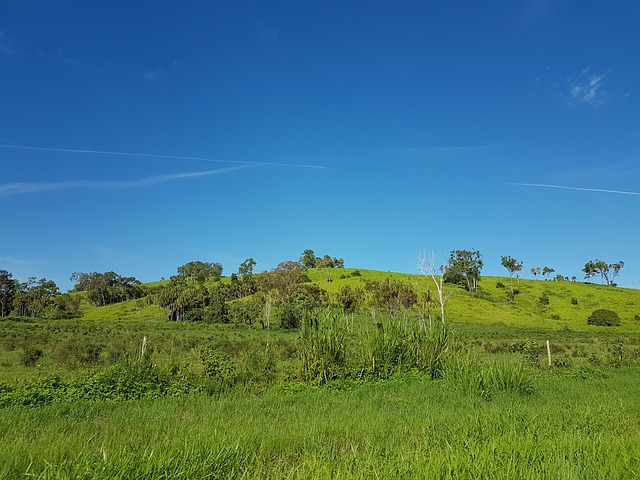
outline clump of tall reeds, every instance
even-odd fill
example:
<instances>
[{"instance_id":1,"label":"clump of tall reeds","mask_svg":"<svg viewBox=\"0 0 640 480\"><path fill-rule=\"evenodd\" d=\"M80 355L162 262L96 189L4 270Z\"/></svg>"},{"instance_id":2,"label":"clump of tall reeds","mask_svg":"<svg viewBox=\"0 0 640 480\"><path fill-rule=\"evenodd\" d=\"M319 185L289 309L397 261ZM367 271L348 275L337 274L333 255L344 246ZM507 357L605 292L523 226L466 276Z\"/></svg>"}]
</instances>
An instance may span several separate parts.
<instances>
[{"instance_id":1,"label":"clump of tall reeds","mask_svg":"<svg viewBox=\"0 0 640 480\"><path fill-rule=\"evenodd\" d=\"M534 392L533 383L525 367L519 363L493 363L483 362L468 352L460 351L448 358L444 365L443 374L444 379L449 382L457 389L468 395L475 395L485 398L491 398L496 392L508 392L523 395L529 395Z\"/></svg>"}]
</instances>

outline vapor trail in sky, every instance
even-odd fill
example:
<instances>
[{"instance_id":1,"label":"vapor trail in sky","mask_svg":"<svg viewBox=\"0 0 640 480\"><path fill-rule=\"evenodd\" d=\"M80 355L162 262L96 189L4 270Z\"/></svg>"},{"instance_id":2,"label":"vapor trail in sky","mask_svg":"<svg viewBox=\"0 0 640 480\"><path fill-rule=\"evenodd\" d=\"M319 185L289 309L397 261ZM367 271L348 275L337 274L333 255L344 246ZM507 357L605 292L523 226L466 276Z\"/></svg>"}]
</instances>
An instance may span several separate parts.
<instances>
[{"instance_id":1,"label":"vapor trail in sky","mask_svg":"<svg viewBox=\"0 0 640 480\"><path fill-rule=\"evenodd\" d=\"M279 163L231 160L226 160L198 157L170 155L143 153L105 151L97 150L75 149L29 146L8 144L0 144L0 148L4 148L53 152L71 153L100 155L123 156L185 160L191 160L222 163L230 163L250 165L264 165L288 167L322 169L328 169L326 167L315 165L299 164Z\"/></svg>"},{"instance_id":2,"label":"vapor trail in sky","mask_svg":"<svg viewBox=\"0 0 640 480\"><path fill-rule=\"evenodd\" d=\"M260 164L249 164L245 165L212 170L155 176L139 180L123 181L88 181L84 180L78 181L56 182L19 182L7 184L0 184L0 197L5 197L18 194L35 193L47 191L62 190L77 188L91 188L117 190L128 189L153 185L189 178L218 175L234 171L260 166Z\"/></svg>"},{"instance_id":3,"label":"vapor trail in sky","mask_svg":"<svg viewBox=\"0 0 640 480\"><path fill-rule=\"evenodd\" d=\"M509 183L509 185L520 186L561 189L583 191L588 192L607 193L628 195L632 195L636 196L640 195L640 192L621 191L604 189L588 188L574 187L558 185L546 184L519 183L518 183Z\"/></svg>"}]
</instances>

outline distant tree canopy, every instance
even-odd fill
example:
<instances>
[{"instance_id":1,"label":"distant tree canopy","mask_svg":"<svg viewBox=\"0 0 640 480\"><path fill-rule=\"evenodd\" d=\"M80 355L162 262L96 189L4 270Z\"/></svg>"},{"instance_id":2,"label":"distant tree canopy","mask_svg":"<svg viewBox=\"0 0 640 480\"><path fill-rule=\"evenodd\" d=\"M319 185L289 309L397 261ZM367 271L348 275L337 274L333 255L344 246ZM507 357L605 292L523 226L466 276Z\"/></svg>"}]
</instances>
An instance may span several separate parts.
<instances>
[{"instance_id":1,"label":"distant tree canopy","mask_svg":"<svg viewBox=\"0 0 640 480\"><path fill-rule=\"evenodd\" d=\"M223 270L221 263L210 263L199 261L191 261L177 268L179 278L187 282L194 283L203 283L208 280L211 279L215 281L220 280Z\"/></svg>"},{"instance_id":2,"label":"distant tree canopy","mask_svg":"<svg viewBox=\"0 0 640 480\"><path fill-rule=\"evenodd\" d=\"M75 281L74 291L83 291L87 292L88 300L95 305L102 306L142 297L144 293L141 282L134 277L124 277L112 271L102 273L95 272L89 273L75 272L70 278L71 281Z\"/></svg>"},{"instance_id":3,"label":"distant tree canopy","mask_svg":"<svg viewBox=\"0 0 640 480\"><path fill-rule=\"evenodd\" d=\"M600 274L602 283L609 285L615 286L615 277L619 275L620 270L624 267L624 262L620 261L616 263L608 264L601 260L595 259L597 260L590 260L587 262L582 270L585 274L585 278L587 279Z\"/></svg>"},{"instance_id":4,"label":"distant tree canopy","mask_svg":"<svg viewBox=\"0 0 640 480\"><path fill-rule=\"evenodd\" d=\"M482 257L480 251L454 250L450 252L450 257L448 261L448 266L445 270L444 277L444 281L448 283L452 283L464 285L468 292L477 291L481 271L483 267Z\"/></svg>"},{"instance_id":5,"label":"distant tree canopy","mask_svg":"<svg viewBox=\"0 0 640 480\"><path fill-rule=\"evenodd\" d=\"M323 257L317 257L312 249L306 249L300 257L299 262L306 268L344 268L344 260L341 258L332 257L328 255L324 255Z\"/></svg>"},{"instance_id":6,"label":"distant tree canopy","mask_svg":"<svg viewBox=\"0 0 640 480\"><path fill-rule=\"evenodd\" d=\"M0 315L4 317L12 314L20 316L47 318L68 318L79 315L80 299L67 294L61 294L55 282L44 278L38 280L34 277L30 277L26 282L20 282L12 277L11 273L5 270L0 270Z\"/></svg>"},{"instance_id":7,"label":"distant tree canopy","mask_svg":"<svg viewBox=\"0 0 640 480\"><path fill-rule=\"evenodd\" d=\"M510 256L501 256L501 265L506 268L509 273L511 289L513 293L513 284L512 282L513 274L521 271L523 267L523 262L515 259Z\"/></svg>"},{"instance_id":8,"label":"distant tree canopy","mask_svg":"<svg viewBox=\"0 0 640 480\"><path fill-rule=\"evenodd\" d=\"M0 270L0 317L4 317L10 314L13 308L13 301L19 285L17 280L13 278L12 274L6 270Z\"/></svg>"},{"instance_id":9,"label":"distant tree canopy","mask_svg":"<svg viewBox=\"0 0 640 480\"><path fill-rule=\"evenodd\" d=\"M555 269L551 268L552 267L544 266L542 272L542 276L549 275L550 275L555 272Z\"/></svg>"},{"instance_id":10,"label":"distant tree canopy","mask_svg":"<svg viewBox=\"0 0 640 480\"><path fill-rule=\"evenodd\" d=\"M378 308L386 313L391 317L406 315L408 309L417 303L417 295L412 285L389 278L382 280L365 280L365 290L368 295L369 307Z\"/></svg>"}]
</instances>

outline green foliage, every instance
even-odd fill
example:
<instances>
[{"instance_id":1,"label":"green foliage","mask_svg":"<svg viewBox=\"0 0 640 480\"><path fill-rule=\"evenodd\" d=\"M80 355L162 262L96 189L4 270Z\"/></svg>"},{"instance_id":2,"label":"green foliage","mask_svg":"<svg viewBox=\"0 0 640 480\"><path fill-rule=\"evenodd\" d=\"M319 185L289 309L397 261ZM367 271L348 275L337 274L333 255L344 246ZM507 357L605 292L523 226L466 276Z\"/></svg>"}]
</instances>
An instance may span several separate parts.
<instances>
[{"instance_id":1,"label":"green foliage","mask_svg":"<svg viewBox=\"0 0 640 480\"><path fill-rule=\"evenodd\" d=\"M448 357L444 367L444 378L455 388L468 395L478 396L484 398L491 398L498 392L506 392L521 395L530 395L534 392L533 381L523 366L519 364L501 363L496 364L483 362L468 352L462 351Z\"/></svg>"},{"instance_id":2,"label":"green foliage","mask_svg":"<svg viewBox=\"0 0 640 480\"><path fill-rule=\"evenodd\" d=\"M439 378L442 374L443 363L449 347L449 327L438 322L430 329L423 330L418 326L417 322L404 320L394 321L392 320L383 325L381 324L369 338L365 359L364 371L378 378L388 378L398 373L413 371L424 373L433 379Z\"/></svg>"},{"instance_id":3,"label":"green foliage","mask_svg":"<svg viewBox=\"0 0 640 480\"><path fill-rule=\"evenodd\" d=\"M606 326L620 326L621 323L619 315L615 312L611 310L605 309L597 309L589 316L587 320L587 324L591 325Z\"/></svg>"},{"instance_id":4,"label":"green foliage","mask_svg":"<svg viewBox=\"0 0 640 480\"><path fill-rule=\"evenodd\" d=\"M368 295L369 304L374 307L381 309L391 317L406 316L408 310L417 303L417 295L412 285L391 278L387 278L383 280L365 280L365 289Z\"/></svg>"},{"instance_id":5,"label":"green foliage","mask_svg":"<svg viewBox=\"0 0 640 480\"><path fill-rule=\"evenodd\" d=\"M236 324L245 324L251 326L260 321L262 311L262 307L255 298L249 298L245 299L239 300L230 303L228 307L229 309L229 315L230 321Z\"/></svg>"},{"instance_id":6,"label":"green foliage","mask_svg":"<svg viewBox=\"0 0 640 480\"><path fill-rule=\"evenodd\" d=\"M550 302L548 294L545 292L539 297L538 302L541 306L545 306L549 305Z\"/></svg>"},{"instance_id":7,"label":"green foliage","mask_svg":"<svg viewBox=\"0 0 640 480\"><path fill-rule=\"evenodd\" d=\"M576 297L572 297L571 300L571 304L574 305L578 305L578 299Z\"/></svg>"},{"instance_id":8,"label":"green foliage","mask_svg":"<svg viewBox=\"0 0 640 480\"><path fill-rule=\"evenodd\" d=\"M305 381L315 384L322 384L345 375L347 367L346 339L347 335L345 325L338 315L332 314L329 310L321 312L310 312L305 316L300 333L300 337L297 346L297 354L301 364L300 377Z\"/></svg>"},{"instance_id":9,"label":"green foliage","mask_svg":"<svg viewBox=\"0 0 640 480\"><path fill-rule=\"evenodd\" d=\"M13 279L11 273L5 270L0 270L0 318L8 316L13 308L13 301L19 285L17 280Z\"/></svg>"},{"instance_id":10,"label":"green foliage","mask_svg":"<svg viewBox=\"0 0 640 480\"><path fill-rule=\"evenodd\" d=\"M615 277L619 275L620 270L624 267L624 262L620 261L616 263L608 264L601 260L595 259L597 260L590 260L587 262L582 270L585 274L585 278L587 279L600 274L602 282L615 287Z\"/></svg>"},{"instance_id":11,"label":"green foliage","mask_svg":"<svg viewBox=\"0 0 640 480\"><path fill-rule=\"evenodd\" d=\"M58 361L62 364L74 368L81 367L85 367L97 365L100 361L100 356L106 345L101 343L76 339L65 343L60 346L58 350Z\"/></svg>"},{"instance_id":12,"label":"green foliage","mask_svg":"<svg viewBox=\"0 0 640 480\"><path fill-rule=\"evenodd\" d=\"M468 292L477 291L481 271L483 267L482 254L478 251L454 250L450 252L450 257L448 261L448 265L444 273L444 281L448 283L452 283L464 285Z\"/></svg>"},{"instance_id":13,"label":"green foliage","mask_svg":"<svg viewBox=\"0 0 640 480\"><path fill-rule=\"evenodd\" d=\"M76 282L74 289L77 292L87 292L87 296L90 302L97 306L104 306L112 304L142 297L144 295L144 291L141 286L141 282L133 277L124 277L112 271L102 273L95 272L91 273L85 273L79 272L73 273L70 279Z\"/></svg>"},{"instance_id":14,"label":"green foliage","mask_svg":"<svg viewBox=\"0 0 640 480\"><path fill-rule=\"evenodd\" d=\"M195 283L203 283L209 279L216 281L220 280L223 270L221 263L211 263L199 261L192 261L177 268L178 275L176 279L178 282Z\"/></svg>"},{"instance_id":15,"label":"green foliage","mask_svg":"<svg viewBox=\"0 0 640 480\"><path fill-rule=\"evenodd\" d=\"M31 367L35 366L38 360L42 357L44 353L42 349L36 347L30 346L25 349L22 356L22 364L26 367Z\"/></svg>"}]
</instances>

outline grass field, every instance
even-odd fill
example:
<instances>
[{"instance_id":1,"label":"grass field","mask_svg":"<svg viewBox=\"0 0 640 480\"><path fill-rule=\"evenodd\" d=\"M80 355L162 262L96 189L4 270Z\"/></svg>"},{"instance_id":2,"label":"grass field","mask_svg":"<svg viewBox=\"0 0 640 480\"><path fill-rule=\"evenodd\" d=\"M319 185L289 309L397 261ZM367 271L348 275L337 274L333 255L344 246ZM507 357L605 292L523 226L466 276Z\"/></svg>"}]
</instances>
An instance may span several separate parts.
<instances>
[{"instance_id":1,"label":"grass field","mask_svg":"<svg viewBox=\"0 0 640 480\"><path fill-rule=\"evenodd\" d=\"M403 377L380 383L341 382L320 388L291 388L287 384L259 397L238 390L216 398L200 396L129 402L81 402L54 404L37 409L7 408L0 419L0 478L20 478L26 474L41 478L488 478L576 478L636 478L640 473L640 399L637 394L638 372L625 368L589 375L542 375L535 379L536 394L524 397L505 394L487 400L463 394L445 381L432 381L417 377Z\"/></svg>"},{"instance_id":2,"label":"grass field","mask_svg":"<svg viewBox=\"0 0 640 480\"><path fill-rule=\"evenodd\" d=\"M435 381L415 368L383 376L366 373L360 362L378 331L364 312L347 328L338 324L337 337L319 336L319 342L344 341L342 371L325 382L306 381L303 369L304 331L165 321L163 310L139 300L98 308L85 307L84 318L67 320L0 319L0 406L0 478L344 478L638 478L640 474L640 313L640 291L571 282L520 281L514 305L507 301L510 279L483 277L479 293L470 294L452 285L447 308L452 327L443 371ZM310 279L335 295L343 285L362 286L364 279L394 278L425 288L430 280L413 275L348 270L311 270ZM609 308L621 314L621 327L587 326L586 318L595 308ZM148 355L139 360L142 337L148 337ZM550 340L553 364L547 367L545 341Z\"/></svg>"}]
</instances>

